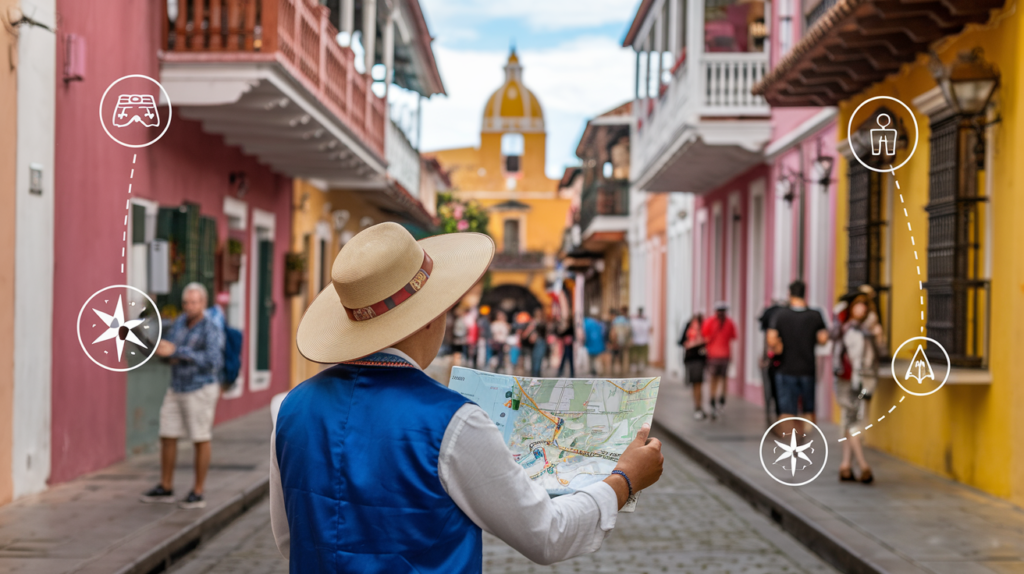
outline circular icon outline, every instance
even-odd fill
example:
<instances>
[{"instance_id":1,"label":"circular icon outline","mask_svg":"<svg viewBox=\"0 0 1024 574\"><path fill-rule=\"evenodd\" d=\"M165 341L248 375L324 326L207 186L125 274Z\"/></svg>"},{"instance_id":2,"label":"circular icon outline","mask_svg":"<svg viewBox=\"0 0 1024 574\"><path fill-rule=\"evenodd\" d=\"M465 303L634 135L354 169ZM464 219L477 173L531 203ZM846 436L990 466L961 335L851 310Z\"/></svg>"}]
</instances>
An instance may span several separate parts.
<instances>
[{"instance_id":1,"label":"circular icon outline","mask_svg":"<svg viewBox=\"0 0 1024 574\"><path fill-rule=\"evenodd\" d=\"M771 478L783 485L796 487L803 486L812 482L823 472L828 459L828 441L820 427L810 420L800 417L793 416L778 420L767 429L761 439L759 450L759 455L762 467ZM774 427L783 422L792 420L809 423L818 433L821 437L825 450L825 457L820 466L819 470L812 478L800 483L789 483L780 479L770 472L764 460L764 453L763 449L765 441Z\"/></svg>"},{"instance_id":2,"label":"circular icon outline","mask_svg":"<svg viewBox=\"0 0 1024 574\"><path fill-rule=\"evenodd\" d=\"M862 166L872 171L879 173L886 173L893 172L897 169L902 168L912 157L916 151L919 141L919 127L914 113L905 103L898 99L890 96L881 95L867 99L859 105L850 116L847 133L847 141L853 156ZM879 169L870 166L859 157L853 145L852 130L853 121L861 108L865 105L873 101L881 99L893 101L901 105L910 115L914 124L914 128L915 136L914 143L909 155L899 165L885 169Z\"/></svg>"},{"instance_id":3,"label":"circular icon outline","mask_svg":"<svg viewBox=\"0 0 1024 574\"><path fill-rule=\"evenodd\" d=\"M159 141L165 134L171 124L173 115L173 107L168 93L160 82L148 76L140 74L131 74L122 77L111 83L104 92L99 105L99 117L101 122L101 126L110 139L125 147L132 148L145 148ZM103 106L107 95L111 88L118 83L129 78L140 78L151 81L157 85L166 99L168 109L167 120L164 128L158 136L149 142L142 144L129 144L121 141L112 135L105 123L103 112Z\"/></svg>"},{"instance_id":4,"label":"circular icon outline","mask_svg":"<svg viewBox=\"0 0 1024 574\"><path fill-rule=\"evenodd\" d=\"M918 396L928 396L940 390L946 383L952 370L951 360L945 348L937 341L928 337L918 336L906 340L901 344L893 354L891 365L891 373L898 386L904 391L911 395ZM900 351L908 343L917 340L923 340L936 344L946 358L946 372L941 384L931 391L924 393L918 393L910 390L903 386L897 373L895 368L896 360Z\"/></svg>"},{"instance_id":5,"label":"circular icon outline","mask_svg":"<svg viewBox=\"0 0 1024 574\"><path fill-rule=\"evenodd\" d=\"M111 285L98 290L85 300L78 315L78 321L76 325L76 333L81 347L89 359L98 366L112 372L127 372L140 367L148 362L154 355L157 347L162 339L162 321L158 319L156 322L158 326L158 334L149 355L141 362L134 366L126 368L115 368L104 365L95 359L86 348L81 336L81 319L89 302L100 293L109 289L122 288L130 289L143 295L156 312L157 307L154 301L144 292L139 289L128 285L121 284L117 285Z\"/></svg>"}]
</instances>

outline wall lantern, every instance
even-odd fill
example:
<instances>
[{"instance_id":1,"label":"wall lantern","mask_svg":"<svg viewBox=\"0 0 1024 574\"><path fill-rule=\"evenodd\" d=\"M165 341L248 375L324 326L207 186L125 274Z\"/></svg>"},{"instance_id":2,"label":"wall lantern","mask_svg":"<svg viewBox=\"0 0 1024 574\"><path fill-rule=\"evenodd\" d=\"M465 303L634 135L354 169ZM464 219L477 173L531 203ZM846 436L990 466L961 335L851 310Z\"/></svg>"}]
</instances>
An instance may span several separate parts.
<instances>
[{"instance_id":1,"label":"wall lantern","mask_svg":"<svg viewBox=\"0 0 1024 574\"><path fill-rule=\"evenodd\" d=\"M776 195L780 197L789 204L792 204L795 197L793 189L793 184L789 176L781 174L776 183Z\"/></svg>"},{"instance_id":2,"label":"wall lantern","mask_svg":"<svg viewBox=\"0 0 1024 574\"><path fill-rule=\"evenodd\" d=\"M965 116L976 133L975 158L978 169L984 169L985 159L985 128L1000 121L999 115L991 122L985 122L985 112L996 90L999 86L1000 76L999 72L984 60L982 48L975 48L968 52L961 52L955 61L947 67L943 66L936 54L932 53L932 72L947 102L956 112Z\"/></svg>"},{"instance_id":3,"label":"wall lantern","mask_svg":"<svg viewBox=\"0 0 1024 574\"><path fill-rule=\"evenodd\" d=\"M999 84L1000 75L996 69L985 61L981 48L975 48L973 51L960 53L956 60L946 67L933 55L932 72L948 104L958 112L970 116L983 114Z\"/></svg>"},{"instance_id":4,"label":"wall lantern","mask_svg":"<svg viewBox=\"0 0 1024 574\"><path fill-rule=\"evenodd\" d=\"M814 181L827 190L831 182L831 176L834 164L834 157L830 156L823 156L819 155L814 161L814 165L818 178Z\"/></svg>"}]
</instances>

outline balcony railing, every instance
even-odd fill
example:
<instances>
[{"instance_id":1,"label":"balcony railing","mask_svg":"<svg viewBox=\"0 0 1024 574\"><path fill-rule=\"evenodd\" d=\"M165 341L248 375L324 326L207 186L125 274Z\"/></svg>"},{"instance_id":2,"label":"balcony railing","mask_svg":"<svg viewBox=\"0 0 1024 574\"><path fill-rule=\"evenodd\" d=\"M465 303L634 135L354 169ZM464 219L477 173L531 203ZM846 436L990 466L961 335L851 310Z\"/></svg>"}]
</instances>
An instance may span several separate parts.
<instances>
[{"instance_id":1,"label":"balcony railing","mask_svg":"<svg viewBox=\"0 0 1024 574\"><path fill-rule=\"evenodd\" d=\"M495 254L491 264L492 269L516 270L529 269L541 269L545 267L545 253L532 251L519 253L513 252L504 252L500 251Z\"/></svg>"},{"instance_id":2,"label":"balcony railing","mask_svg":"<svg viewBox=\"0 0 1024 574\"><path fill-rule=\"evenodd\" d=\"M751 93L753 86L763 78L767 70L767 56L763 53L709 53L703 55L701 62L701 74L704 98L702 115L738 116L767 114L768 109L764 99Z\"/></svg>"},{"instance_id":3,"label":"balcony railing","mask_svg":"<svg viewBox=\"0 0 1024 574\"><path fill-rule=\"evenodd\" d=\"M163 0L163 47L169 55L167 59L178 61L228 62L275 61L279 63L352 131L380 155L384 156L385 101L371 93L371 77L355 71L353 51L336 44L337 31L329 19L329 10L314 0L176 0ZM168 3L177 10L173 14L168 14Z\"/></svg>"},{"instance_id":4,"label":"balcony railing","mask_svg":"<svg viewBox=\"0 0 1024 574\"><path fill-rule=\"evenodd\" d=\"M631 143L631 164L635 173L643 173L657 157L672 145L683 131L704 117L745 118L768 118L771 110L763 97L751 94L750 90L767 72L768 62L767 53L731 53L717 52L699 54L681 64L671 77L671 81L659 97L638 100L633 107L638 129L637 136Z\"/></svg>"},{"instance_id":5,"label":"balcony railing","mask_svg":"<svg viewBox=\"0 0 1024 574\"><path fill-rule=\"evenodd\" d=\"M398 126L389 119L387 126L387 136L385 148L385 157L388 163L388 173L391 178L400 185L412 196L419 199L420 176L420 154L411 144Z\"/></svg>"},{"instance_id":6,"label":"balcony railing","mask_svg":"<svg viewBox=\"0 0 1024 574\"><path fill-rule=\"evenodd\" d=\"M628 181L606 181L594 184L584 189L581 196L580 211L580 228L584 235L596 216L627 216L629 212L629 190Z\"/></svg>"}]
</instances>

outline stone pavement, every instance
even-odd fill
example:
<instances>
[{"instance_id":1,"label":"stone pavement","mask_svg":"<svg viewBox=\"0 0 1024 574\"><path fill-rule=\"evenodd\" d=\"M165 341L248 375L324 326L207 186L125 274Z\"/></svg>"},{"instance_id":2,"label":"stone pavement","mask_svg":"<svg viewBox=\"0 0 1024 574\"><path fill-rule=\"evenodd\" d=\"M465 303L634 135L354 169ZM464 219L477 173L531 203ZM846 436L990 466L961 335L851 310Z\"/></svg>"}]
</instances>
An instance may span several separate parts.
<instances>
[{"instance_id":1,"label":"stone pavement","mask_svg":"<svg viewBox=\"0 0 1024 574\"><path fill-rule=\"evenodd\" d=\"M662 479L641 496L636 513L619 515L618 525L599 552L547 567L536 565L493 536L484 535L484 572L488 574L606 572L619 574L690 573L772 574L792 573L823 574L835 571L686 457L673 442L665 442L666 467ZM266 502L255 507L224 531L199 548L170 571L176 574L254 574L287 573L287 563L276 548L270 527Z\"/></svg>"},{"instance_id":2,"label":"stone pavement","mask_svg":"<svg viewBox=\"0 0 1024 574\"><path fill-rule=\"evenodd\" d=\"M813 483L799 488L778 484L765 473L758 457L759 444L766 426L763 408L730 396L723 419L699 422L692 419L692 400L680 381L663 380L655 418L661 429L677 437L686 452L809 547L844 572L928 573L937 574L1024 574L1024 510L1009 503L869 448L866 454L876 479L873 485L838 482L839 430L830 423L818 423L829 440L830 452L826 468Z\"/></svg>"},{"instance_id":3,"label":"stone pavement","mask_svg":"<svg viewBox=\"0 0 1024 574\"><path fill-rule=\"evenodd\" d=\"M262 409L214 428L211 466L206 485L207 508L199 510L183 510L171 504L143 504L138 501L139 495L159 482L159 453L137 456L36 495L28 496L0 508L0 572L47 573L148 573L187 551L260 500L267 490L271 425L268 409ZM185 441L180 441L174 493L181 499L187 494L193 483L192 446Z\"/></svg>"}]
</instances>

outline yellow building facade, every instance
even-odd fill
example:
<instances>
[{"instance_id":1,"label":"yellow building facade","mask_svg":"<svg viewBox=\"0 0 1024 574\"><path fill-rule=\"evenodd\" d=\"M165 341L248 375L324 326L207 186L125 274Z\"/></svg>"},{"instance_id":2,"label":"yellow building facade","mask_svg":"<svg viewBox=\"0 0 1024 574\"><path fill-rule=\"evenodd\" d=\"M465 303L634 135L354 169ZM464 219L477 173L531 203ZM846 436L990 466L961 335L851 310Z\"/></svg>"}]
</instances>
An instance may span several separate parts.
<instances>
[{"instance_id":1,"label":"yellow building facade","mask_svg":"<svg viewBox=\"0 0 1024 574\"><path fill-rule=\"evenodd\" d=\"M290 298L292 323L291 328L291 341L295 340L299 323L306 310L318 294L331 283L331 270L334 260L344 243L361 230L378 223L396 220L393 215L385 212L367 201L363 195L356 192L338 189L322 190L306 180L294 179L293 184L293 198L291 253L300 254L305 262L302 285L298 294ZM323 366L309 361L302 357L296 346L291 344L291 378L290 383L292 387L320 372Z\"/></svg>"},{"instance_id":2,"label":"yellow building facade","mask_svg":"<svg viewBox=\"0 0 1024 574\"><path fill-rule=\"evenodd\" d=\"M1019 504L1024 504L1024 397L1020 357L1024 344L1024 261L1021 251L1024 240L1024 199L1020 186L1024 179L1024 163L1019 159L1024 148L1024 69L1023 11L1011 0L985 24L968 26L964 31L937 42L934 50L945 67L979 47L984 61L999 72L999 85L986 116L984 158L975 158L975 145L964 145L959 165L978 164L970 175L977 187L978 202L974 219L980 244L970 257L978 263L979 307L968 312L963 320L973 325L964 336L976 349L978 364L954 368L945 387L929 397L907 397L890 377L880 380L869 421L887 418L863 434L868 444L933 471ZM883 106L900 117L909 129L916 118L920 133L914 157L892 175L882 175L881 184L889 196L890 216L881 249L892 299L890 352L907 339L928 333L921 310L923 300L930 314L938 310L928 302L929 246L939 232L934 223L937 164L932 135L940 129L946 101L938 89L927 55L921 55L913 62L839 106L840 137L845 139L850 116L859 105L876 96L896 97L914 110L914 119L889 100L868 101L856 118L869 118ZM850 170L854 159L839 162L836 225L836 286L846 291L849 242L845 229L849 223ZM912 133L906 147L897 153L896 161L903 162L913 145Z\"/></svg>"},{"instance_id":3,"label":"yellow building facade","mask_svg":"<svg viewBox=\"0 0 1024 574\"><path fill-rule=\"evenodd\" d=\"M559 195L557 179L548 178L545 171L546 136L543 112L539 100L522 82L522 65L513 49L505 67L505 81L489 98L485 104L479 146L444 150L430 153L450 176L453 197L462 201L476 201L489 212L488 231L497 244L498 253L491 268L489 286L493 288L505 285L525 287L542 305L547 306L546 284L552 278L557 254L561 246L570 199Z\"/></svg>"}]
</instances>

